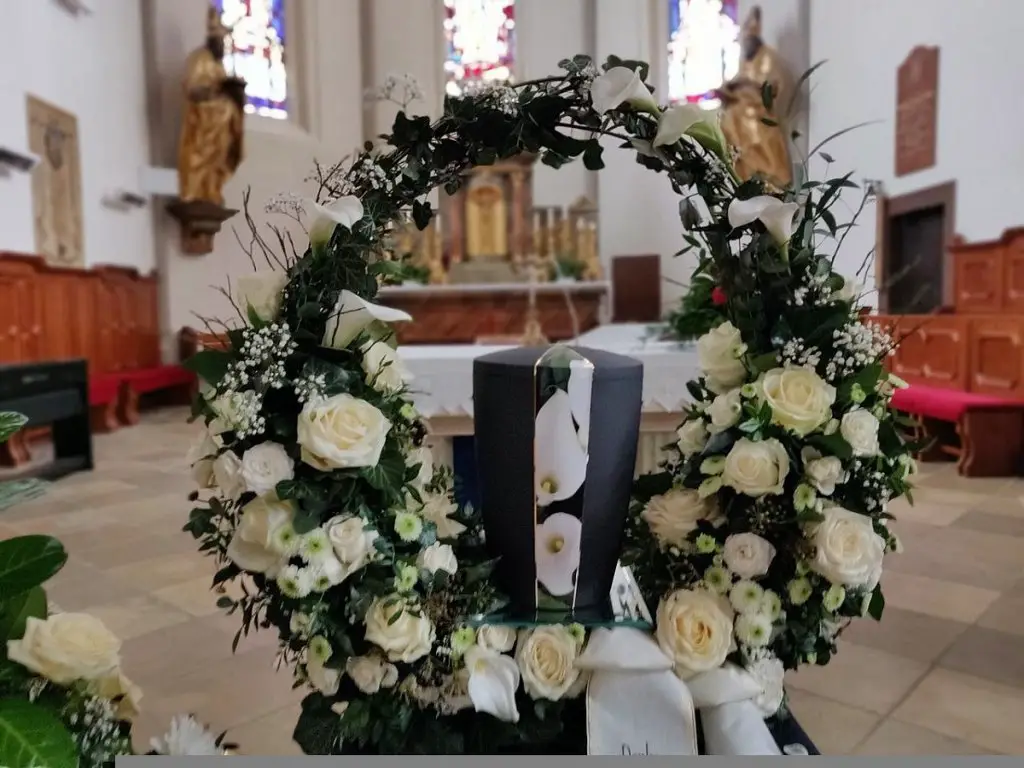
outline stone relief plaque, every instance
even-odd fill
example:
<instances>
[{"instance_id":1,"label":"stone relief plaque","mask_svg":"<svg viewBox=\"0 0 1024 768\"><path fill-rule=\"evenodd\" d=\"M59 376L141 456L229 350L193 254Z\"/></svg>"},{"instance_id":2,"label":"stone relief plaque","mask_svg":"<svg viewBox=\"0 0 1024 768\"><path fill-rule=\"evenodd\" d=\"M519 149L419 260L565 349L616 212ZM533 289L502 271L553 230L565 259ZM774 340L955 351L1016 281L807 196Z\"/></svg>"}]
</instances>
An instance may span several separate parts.
<instances>
[{"instance_id":1,"label":"stone relief plaque","mask_svg":"<svg viewBox=\"0 0 1024 768\"><path fill-rule=\"evenodd\" d=\"M84 266L83 223L80 160L76 116L32 96L27 96L29 149L41 159L32 172L33 209L36 251L53 265L79 267Z\"/></svg>"},{"instance_id":2,"label":"stone relief plaque","mask_svg":"<svg viewBox=\"0 0 1024 768\"><path fill-rule=\"evenodd\" d=\"M939 47L917 46L898 68L897 82L895 172L898 177L932 167L936 164L937 118L937 101L939 66Z\"/></svg>"}]
</instances>

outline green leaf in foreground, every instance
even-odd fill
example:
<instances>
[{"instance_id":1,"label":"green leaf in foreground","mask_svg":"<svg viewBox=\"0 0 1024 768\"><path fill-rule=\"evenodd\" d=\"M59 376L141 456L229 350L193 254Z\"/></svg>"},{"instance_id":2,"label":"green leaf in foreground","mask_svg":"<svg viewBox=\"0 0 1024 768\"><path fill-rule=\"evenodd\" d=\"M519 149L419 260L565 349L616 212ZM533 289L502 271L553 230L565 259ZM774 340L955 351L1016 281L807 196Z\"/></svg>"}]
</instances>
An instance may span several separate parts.
<instances>
[{"instance_id":1,"label":"green leaf in foreground","mask_svg":"<svg viewBox=\"0 0 1024 768\"><path fill-rule=\"evenodd\" d=\"M61 569L67 560L67 554L62 544L55 538L43 535L27 535L0 541L0 599L6 599L25 592L44 583Z\"/></svg>"},{"instance_id":2,"label":"green leaf in foreground","mask_svg":"<svg viewBox=\"0 0 1024 768\"><path fill-rule=\"evenodd\" d=\"M27 417L19 413L6 411L0 413L0 443L3 443L21 429L28 421Z\"/></svg>"},{"instance_id":3,"label":"green leaf in foreground","mask_svg":"<svg viewBox=\"0 0 1024 768\"><path fill-rule=\"evenodd\" d=\"M6 768L71 768L79 763L74 741L57 716L39 705L20 699L0 699L0 764Z\"/></svg>"},{"instance_id":4,"label":"green leaf in foreground","mask_svg":"<svg viewBox=\"0 0 1024 768\"><path fill-rule=\"evenodd\" d=\"M36 586L5 601L0 612L0 640L4 641L23 637L28 617L43 619L47 616L47 599L45 590L40 586Z\"/></svg>"}]
</instances>

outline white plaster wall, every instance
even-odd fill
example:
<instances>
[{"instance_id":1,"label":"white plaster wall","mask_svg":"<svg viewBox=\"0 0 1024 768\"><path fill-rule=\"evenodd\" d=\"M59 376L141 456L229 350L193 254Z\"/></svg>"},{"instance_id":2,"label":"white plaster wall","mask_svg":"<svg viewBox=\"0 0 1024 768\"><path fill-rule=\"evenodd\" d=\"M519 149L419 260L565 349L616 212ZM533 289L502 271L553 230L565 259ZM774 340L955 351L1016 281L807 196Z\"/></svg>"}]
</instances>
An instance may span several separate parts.
<instances>
[{"instance_id":1,"label":"white plaster wall","mask_svg":"<svg viewBox=\"0 0 1024 768\"><path fill-rule=\"evenodd\" d=\"M115 211L101 205L103 196L118 189L137 190L137 169L148 161L148 131L146 123L142 25L139 0L92 0L93 14L74 17L53 0L0 0L0 16L3 20L3 42L0 53L0 145L20 151L28 150L26 97L29 93L76 115L78 124L85 255L86 264L123 264L147 271L154 267L153 224L145 210ZM19 173L0 179L0 250L35 252L35 245L30 176Z\"/></svg>"},{"instance_id":2,"label":"white plaster wall","mask_svg":"<svg viewBox=\"0 0 1024 768\"><path fill-rule=\"evenodd\" d=\"M897 195L952 180L957 182L956 231L970 240L995 238L1006 228L1024 223L1024 145L1021 141L1020 73L1024 64L1024 5L1016 0L988 0L972 3L955 0L859 0L813 0L810 17L812 60L829 59L819 71L811 103L810 130L812 143L858 122L877 119L880 123L853 132L831 143L827 151L837 159L833 170L856 169L855 179L881 179L888 194ZM916 45L940 45L937 164L933 168L896 179L894 172L894 123L897 66ZM870 208L851 232L837 261L843 271L852 271L875 242L875 211ZM847 212L857 203L860 196L853 190L843 199Z\"/></svg>"}]
</instances>

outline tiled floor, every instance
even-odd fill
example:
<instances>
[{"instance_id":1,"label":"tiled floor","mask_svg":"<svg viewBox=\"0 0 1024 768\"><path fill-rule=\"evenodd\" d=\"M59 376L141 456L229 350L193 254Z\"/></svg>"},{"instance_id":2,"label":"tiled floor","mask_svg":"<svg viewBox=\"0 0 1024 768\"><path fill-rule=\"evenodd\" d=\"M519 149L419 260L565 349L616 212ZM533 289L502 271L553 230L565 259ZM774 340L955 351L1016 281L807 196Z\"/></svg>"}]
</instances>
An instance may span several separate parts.
<instances>
[{"instance_id":1,"label":"tiled floor","mask_svg":"<svg viewBox=\"0 0 1024 768\"><path fill-rule=\"evenodd\" d=\"M882 624L865 619L849 629L832 664L795 673L789 682L793 707L803 726L826 754L854 753L875 755L1024 753L1024 559L1024 480L962 480L947 466L923 470L914 508L901 502L893 508L906 552L890 558L883 580L888 604ZM289 738L303 693L292 690L289 674L274 671L275 639L268 634L249 637L233 656L230 647L237 620L219 615L208 587L214 564L196 553L192 538L179 531L190 506L185 497L190 488L183 457L194 431L178 409L150 414L141 425L96 438L97 470L61 480L46 496L0 513L0 536L43 531L60 537L70 552L70 562L50 585L51 598L65 610L84 610L99 616L124 639L124 670L144 689L143 714L137 728L142 746L176 713L191 711L217 728L225 728L246 754L292 754L298 751Z\"/></svg>"}]
</instances>

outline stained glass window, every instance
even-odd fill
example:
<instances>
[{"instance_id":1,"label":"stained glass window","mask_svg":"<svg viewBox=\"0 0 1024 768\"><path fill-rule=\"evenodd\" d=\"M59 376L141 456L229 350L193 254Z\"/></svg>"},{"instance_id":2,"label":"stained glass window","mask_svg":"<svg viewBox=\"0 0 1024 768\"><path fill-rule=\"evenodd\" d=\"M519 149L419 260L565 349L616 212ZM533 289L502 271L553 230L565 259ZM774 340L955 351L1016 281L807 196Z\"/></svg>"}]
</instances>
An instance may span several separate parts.
<instances>
[{"instance_id":1,"label":"stained glass window","mask_svg":"<svg viewBox=\"0 0 1024 768\"><path fill-rule=\"evenodd\" d=\"M224 24L233 30L226 39L224 64L229 74L236 75L246 80L246 112L281 119L287 118L287 81L285 63L285 35L284 0L213 0Z\"/></svg>"},{"instance_id":2,"label":"stained glass window","mask_svg":"<svg viewBox=\"0 0 1024 768\"><path fill-rule=\"evenodd\" d=\"M736 75L740 61L739 28L737 21L737 0L668 0L669 22L668 65L668 96L670 101L696 103L708 108L716 107L719 103L714 92L728 79Z\"/></svg>"},{"instance_id":3,"label":"stained glass window","mask_svg":"<svg viewBox=\"0 0 1024 768\"><path fill-rule=\"evenodd\" d=\"M447 94L457 96L484 83L508 81L513 77L515 54L515 25L514 0L444 0L445 12L444 29L447 45L447 54L445 64Z\"/></svg>"}]
</instances>

